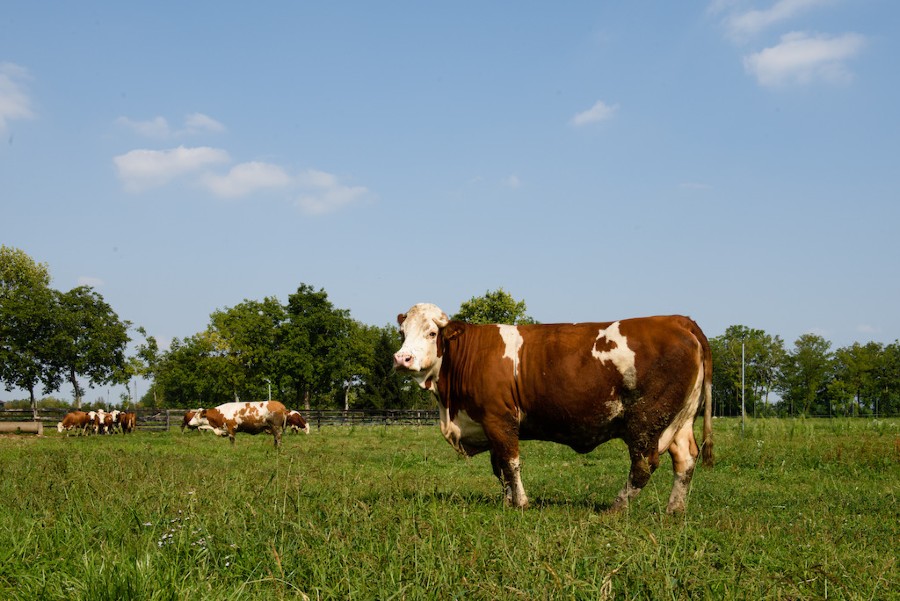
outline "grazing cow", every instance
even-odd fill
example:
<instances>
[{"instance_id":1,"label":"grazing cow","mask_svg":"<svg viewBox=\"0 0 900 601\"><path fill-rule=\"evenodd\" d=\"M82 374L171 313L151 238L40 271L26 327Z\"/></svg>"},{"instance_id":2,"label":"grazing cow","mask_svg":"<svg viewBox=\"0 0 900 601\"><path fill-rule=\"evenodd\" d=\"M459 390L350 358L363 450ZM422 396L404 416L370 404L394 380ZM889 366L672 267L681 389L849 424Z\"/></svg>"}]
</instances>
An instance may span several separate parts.
<instances>
[{"instance_id":1,"label":"grazing cow","mask_svg":"<svg viewBox=\"0 0 900 601\"><path fill-rule=\"evenodd\" d=\"M301 431L308 434L310 430L309 424L304 419L299 412L295 410L291 410L288 414L287 419L287 424L294 433Z\"/></svg>"},{"instance_id":2,"label":"grazing cow","mask_svg":"<svg viewBox=\"0 0 900 601\"><path fill-rule=\"evenodd\" d=\"M83 435L92 422L88 413L78 410L66 414L61 422L57 423L57 430L61 433L65 430L68 437L70 431L77 428Z\"/></svg>"},{"instance_id":3,"label":"grazing cow","mask_svg":"<svg viewBox=\"0 0 900 601\"><path fill-rule=\"evenodd\" d=\"M195 410L189 410L184 414L182 423L181 428L181 433L183 434L186 428L193 430L197 430L199 426L192 426L191 421L194 417L194 416L202 411L202 408L199 408Z\"/></svg>"},{"instance_id":4,"label":"grazing cow","mask_svg":"<svg viewBox=\"0 0 900 601\"><path fill-rule=\"evenodd\" d=\"M134 432L136 425L136 414L133 412L121 412L119 415L119 421L121 428L123 434L132 433Z\"/></svg>"},{"instance_id":5,"label":"grazing cow","mask_svg":"<svg viewBox=\"0 0 900 601\"><path fill-rule=\"evenodd\" d=\"M692 424L704 396L703 464L712 465L711 396L712 360L707 338L693 320L682 316L649 317L602 323L538 325L475 325L452 320L434 304L418 304L397 317L404 344L394 356L394 370L411 375L423 388L432 391L440 404L441 434L460 453L467 456L490 450L492 469L504 488L507 504L522 508L529 504L520 477L519 441L532 439L564 443L580 453L587 453L609 439L620 438L627 444L631 461L630 476L610 509L624 509L646 484L666 450L673 460L674 482L667 508L668 513L683 511L698 452Z\"/></svg>"},{"instance_id":6,"label":"grazing cow","mask_svg":"<svg viewBox=\"0 0 900 601\"><path fill-rule=\"evenodd\" d=\"M268 432L273 434L276 449L281 443L282 432L286 424L288 411L282 403L275 401L266 402L236 402L228 403L209 409L203 409L190 420L189 425L203 429L212 430L217 436L228 436L233 446L235 442L235 433L244 432L251 434L257 434L261 432Z\"/></svg>"}]
</instances>

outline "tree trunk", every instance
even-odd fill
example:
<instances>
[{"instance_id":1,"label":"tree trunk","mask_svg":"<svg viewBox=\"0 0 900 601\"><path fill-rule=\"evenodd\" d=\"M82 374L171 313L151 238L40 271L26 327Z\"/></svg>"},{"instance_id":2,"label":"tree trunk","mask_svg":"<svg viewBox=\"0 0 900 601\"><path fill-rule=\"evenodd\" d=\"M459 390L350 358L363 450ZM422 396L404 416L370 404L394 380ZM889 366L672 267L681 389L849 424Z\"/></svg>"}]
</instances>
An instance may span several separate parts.
<instances>
[{"instance_id":1,"label":"tree trunk","mask_svg":"<svg viewBox=\"0 0 900 601\"><path fill-rule=\"evenodd\" d=\"M34 420L37 421L39 417L36 405L36 400L33 385L29 389L31 405Z\"/></svg>"},{"instance_id":2,"label":"tree trunk","mask_svg":"<svg viewBox=\"0 0 900 601\"><path fill-rule=\"evenodd\" d=\"M304 407L306 411L310 411L310 396L309 389L304 390Z\"/></svg>"},{"instance_id":3,"label":"tree trunk","mask_svg":"<svg viewBox=\"0 0 900 601\"><path fill-rule=\"evenodd\" d=\"M82 391L79 386L77 381L77 377L74 369L70 369L69 380L73 387L74 393L75 409L81 409L82 397Z\"/></svg>"}]
</instances>

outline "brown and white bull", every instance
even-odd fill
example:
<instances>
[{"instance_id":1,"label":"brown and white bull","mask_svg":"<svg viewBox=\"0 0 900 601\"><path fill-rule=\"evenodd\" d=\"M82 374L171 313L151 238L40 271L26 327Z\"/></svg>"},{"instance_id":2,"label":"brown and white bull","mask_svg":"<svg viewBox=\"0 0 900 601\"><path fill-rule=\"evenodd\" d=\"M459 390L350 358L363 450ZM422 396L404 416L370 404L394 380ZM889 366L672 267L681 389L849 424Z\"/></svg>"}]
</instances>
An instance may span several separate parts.
<instances>
[{"instance_id":1,"label":"brown and white bull","mask_svg":"<svg viewBox=\"0 0 900 601\"><path fill-rule=\"evenodd\" d=\"M76 430L81 432L81 434L85 434L88 427L92 426L92 421L88 413L78 410L67 413L62 420L57 425L57 430L61 433L65 430L67 437L71 430Z\"/></svg>"},{"instance_id":2,"label":"brown and white bull","mask_svg":"<svg viewBox=\"0 0 900 601\"><path fill-rule=\"evenodd\" d=\"M610 509L622 509L640 492L658 466L661 454L668 451L673 460L674 483L666 511L683 511L699 451L692 424L704 397L703 464L712 465L711 396L712 360L708 340L694 321L684 316L649 317L599 323L528 325L475 325L452 320L434 304L418 304L397 317L404 344L394 356L395 371L408 374L437 397L440 408L440 430L447 441L462 455L469 456L489 450L493 471L504 487L507 504L523 508L529 503L520 476L519 440L545 440L567 445L584 454L610 439L622 439L628 447L631 463L629 478Z\"/></svg>"},{"instance_id":3,"label":"brown and white bull","mask_svg":"<svg viewBox=\"0 0 900 601\"><path fill-rule=\"evenodd\" d=\"M287 417L287 426L290 427L291 431L295 433L301 431L308 435L311 429L306 421L298 411L294 410L290 410Z\"/></svg>"},{"instance_id":4,"label":"brown and white bull","mask_svg":"<svg viewBox=\"0 0 900 601\"><path fill-rule=\"evenodd\" d=\"M286 424L288 411L282 403L275 401L266 401L262 402L231 402L209 409L203 409L192 417L188 425L203 430L210 430L219 436L228 436L233 446L235 442L235 433L242 432L253 434L267 432L273 435L276 449L281 443L282 433Z\"/></svg>"}]
</instances>

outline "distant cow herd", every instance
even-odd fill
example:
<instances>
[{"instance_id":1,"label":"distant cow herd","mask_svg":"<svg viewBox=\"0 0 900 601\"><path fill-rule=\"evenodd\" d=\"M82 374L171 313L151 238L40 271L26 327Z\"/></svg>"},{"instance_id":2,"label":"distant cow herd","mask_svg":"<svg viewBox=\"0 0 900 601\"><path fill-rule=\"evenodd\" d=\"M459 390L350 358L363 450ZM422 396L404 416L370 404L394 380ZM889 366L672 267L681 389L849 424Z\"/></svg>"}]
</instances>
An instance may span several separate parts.
<instances>
[{"instance_id":1,"label":"distant cow herd","mask_svg":"<svg viewBox=\"0 0 900 601\"><path fill-rule=\"evenodd\" d=\"M210 409L200 408L188 411L184 414L181 426L182 435L186 428L190 430L209 430L219 436L228 436L234 445L236 432L255 434L264 432L272 434L276 448L280 445L283 430L309 433L309 426L299 412L287 409L283 404L277 401L264 401L262 402L238 402L226 403ZM57 430L61 433L97 434L130 433L135 430L136 418L135 413L114 410L109 412L102 410L86 412L77 410L69 413L57 424Z\"/></svg>"},{"instance_id":2,"label":"distant cow herd","mask_svg":"<svg viewBox=\"0 0 900 601\"><path fill-rule=\"evenodd\" d=\"M57 430L61 433L65 431L67 435L73 431L83 434L110 434L118 432L125 434L134 432L136 423L136 414L131 412L124 412L117 410L108 412L101 410L85 412L78 410L70 412L57 425Z\"/></svg>"}]
</instances>

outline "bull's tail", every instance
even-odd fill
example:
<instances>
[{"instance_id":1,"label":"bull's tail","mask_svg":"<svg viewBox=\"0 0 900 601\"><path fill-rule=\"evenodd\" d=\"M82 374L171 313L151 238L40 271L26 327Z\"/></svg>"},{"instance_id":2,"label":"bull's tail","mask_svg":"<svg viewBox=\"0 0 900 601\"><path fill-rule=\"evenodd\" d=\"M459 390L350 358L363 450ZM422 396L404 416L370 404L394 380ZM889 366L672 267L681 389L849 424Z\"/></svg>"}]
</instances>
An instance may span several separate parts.
<instances>
[{"instance_id":1,"label":"bull's tail","mask_svg":"<svg viewBox=\"0 0 900 601\"><path fill-rule=\"evenodd\" d=\"M712 421L712 388L713 366L711 349L708 340L705 335L695 323L695 325L702 348L703 387L704 405L702 449L702 465L710 467L714 466Z\"/></svg>"}]
</instances>

